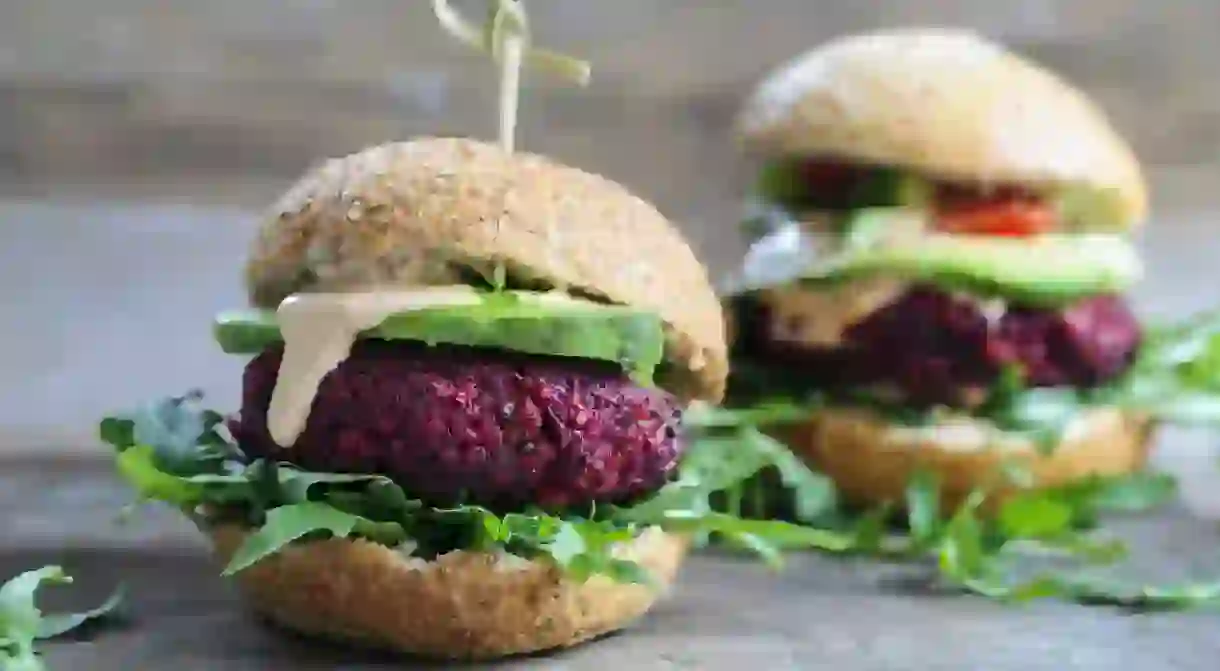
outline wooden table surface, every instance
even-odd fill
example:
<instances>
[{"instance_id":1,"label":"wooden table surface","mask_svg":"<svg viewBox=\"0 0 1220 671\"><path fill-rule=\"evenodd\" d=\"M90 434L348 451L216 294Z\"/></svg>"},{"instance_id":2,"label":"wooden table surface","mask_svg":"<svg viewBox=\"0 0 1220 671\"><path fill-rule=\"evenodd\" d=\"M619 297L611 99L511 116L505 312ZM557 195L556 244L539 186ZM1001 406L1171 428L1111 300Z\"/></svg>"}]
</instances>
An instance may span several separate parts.
<instances>
[{"instance_id":1,"label":"wooden table surface","mask_svg":"<svg viewBox=\"0 0 1220 671\"><path fill-rule=\"evenodd\" d=\"M100 415L144 400L200 386L223 409L236 403L242 361L219 353L208 332L212 314L242 302L238 268L259 211L316 158L420 133L489 134L494 126L487 67L436 36L423 2L308 0L92 0L15 0L0 4L0 369L0 576L46 561L63 561L81 578L85 599L121 579L132 588L133 623L85 642L55 643L49 657L53 669L111 671L413 668L274 635L243 616L189 527L166 512L153 512L145 523L116 529L108 521L129 496L108 474L92 431ZM1004 39L1066 73L1105 105L1148 165L1156 205L1152 224L1140 238L1149 276L1131 298L1149 318L1177 316L1220 303L1220 238L1214 232L1220 208L1220 82L1214 75L1220 5L1210 0L1141 3L1112 0L1046 0L1018 3L887 0L869 3L795 0L710 4L675 0L536 0L538 39L594 60L594 85L582 92L532 82L523 109L522 145L621 180L678 221L715 274L726 271L743 250L735 229L739 196L751 169L737 158L727 133L735 108L755 77L778 61L834 34L884 25L931 23L974 26ZM1139 615L1057 605L1005 608L970 598L919 596L896 588L902 569L797 556L780 577L722 556L692 559L676 594L633 631L559 657L518 662L516 668L765 669L919 670L1216 669L1220 648L1215 615ZM1123 522L1142 550L1136 570L1158 578L1219 575L1216 439L1172 431L1159 441L1158 463L1182 477L1183 504L1165 514Z\"/></svg>"},{"instance_id":2,"label":"wooden table surface","mask_svg":"<svg viewBox=\"0 0 1220 671\"><path fill-rule=\"evenodd\" d=\"M834 669L845 671L921 670L1064 671L1071 669L1213 670L1220 655L1220 613L1134 615L1108 609L1046 603L1016 607L958 595L932 594L920 586L923 569L795 554L778 575L741 558L703 553L689 561L673 594L631 630L564 653L517 660L502 668L587 670L618 668L647 670ZM50 643L47 649L52 670L278 671L442 668L310 642L267 627L245 613L191 526L167 509L151 508L121 527L114 522L116 512L131 496L97 463L60 462L52 469L44 462L23 462L0 472L0 539L0 576L52 562L63 564L80 582L51 602L52 607L95 604L119 582L129 589L127 616L120 624L93 630L85 640ZM1216 522L1182 506L1155 515L1116 520L1113 527L1133 542L1136 554L1122 576L1161 582L1220 578L1220 553L1215 552Z\"/></svg>"}]
</instances>

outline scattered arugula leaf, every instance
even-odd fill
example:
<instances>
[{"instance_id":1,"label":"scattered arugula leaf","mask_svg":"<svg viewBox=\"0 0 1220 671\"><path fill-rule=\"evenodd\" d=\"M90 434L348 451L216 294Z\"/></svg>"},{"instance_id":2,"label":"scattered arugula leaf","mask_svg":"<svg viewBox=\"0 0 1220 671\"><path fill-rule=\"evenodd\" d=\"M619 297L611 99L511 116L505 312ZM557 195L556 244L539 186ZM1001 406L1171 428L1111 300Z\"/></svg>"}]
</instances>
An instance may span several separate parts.
<instances>
[{"instance_id":1,"label":"scattered arugula leaf","mask_svg":"<svg viewBox=\"0 0 1220 671\"><path fill-rule=\"evenodd\" d=\"M126 592L121 585L113 591L100 605L84 611L69 613L43 614L37 633L37 639L46 640L57 638L77 630L85 624L114 616L120 609L126 598Z\"/></svg>"},{"instance_id":2,"label":"scattered arugula leaf","mask_svg":"<svg viewBox=\"0 0 1220 671\"><path fill-rule=\"evenodd\" d=\"M841 534L781 521L745 520L713 510L712 499L766 469L779 473L784 483L802 489L798 507L808 516L828 507L833 489L822 476L810 473L781 443L752 429L718 440L696 440L685 456L677 479L649 498L631 506L610 506L577 514L534 511L501 515L475 505L444 509L430 507L385 477L374 475L306 472L289 464L247 459L225 435L222 416L199 406L203 396L195 392L147 406L128 416L108 418L98 427L101 438L115 448L117 469L143 499L158 500L189 512L204 524L234 519L254 529L224 571L231 576L296 542L324 537L357 537L394 547L410 548L416 556L430 558L457 549L509 552L527 558L547 558L578 579L599 573L630 582L648 582L642 566L615 556L615 548L653 526L702 538L713 534L747 548L773 563L779 550L800 547L842 548L848 543Z\"/></svg>"},{"instance_id":3,"label":"scattered arugula leaf","mask_svg":"<svg viewBox=\"0 0 1220 671\"><path fill-rule=\"evenodd\" d=\"M929 471L918 471L908 484L906 495L906 507L908 514L908 524L912 545L917 548L926 548L936 541L942 517L940 510L940 484L937 475Z\"/></svg>"},{"instance_id":4,"label":"scattered arugula leaf","mask_svg":"<svg viewBox=\"0 0 1220 671\"><path fill-rule=\"evenodd\" d=\"M1105 603L1104 583L1089 582L1086 590L1081 579L1059 575L1041 575L1031 580L1013 583L1007 569L1010 560L1032 551L1057 556L1084 567L1115 563L1126 556L1126 547L1121 541L1092 533L1104 512L1138 512L1164 504L1176 494L1174 479L1165 474L1142 472L1120 477L1091 477L1057 488L1031 489L1020 486L1028 474L1006 462L1001 481L1018 487L992 512L983 512L989 494L979 490L955 511L940 510L939 484L933 473L918 472L905 492L906 534L892 532L885 524L891 519L892 505L886 505L845 520L832 518L824 509L817 518L803 519L833 535L834 542L809 543L803 546L843 555L867 554L885 558L918 561L929 556L935 558L942 584L997 599L1012 600L1052 597L1092 603ZM786 404L772 397L759 407L720 408L696 421L701 433L695 444L705 441L748 443L748 436L759 433L760 420L786 422L812 410L797 400ZM816 473L812 481L789 477L780 483L790 498L800 497L802 487L812 486L820 498L834 485ZM1199 587L1186 599L1183 588L1163 592L1127 586L1125 591L1159 595L1159 603L1198 604ZM791 508L775 504L757 517L769 517ZM1115 591L1111 603L1132 599ZM799 459L797 467L810 471Z\"/></svg>"},{"instance_id":5,"label":"scattered arugula leaf","mask_svg":"<svg viewBox=\"0 0 1220 671\"><path fill-rule=\"evenodd\" d=\"M0 587L0 667L6 671L45 671L45 666L35 647L36 641L49 639L68 633L86 622L111 615L122 603L122 591L116 591L99 607L77 614L44 614L37 604L36 595L42 585L72 583L60 566L47 566L42 568L25 572L11 579Z\"/></svg>"},{"instance_id":6,"label":"scattered arugula leaf","mask_svg":"<svg viewBox=\"0 0 1220 671\"><path fill-rule=\"evenodd\" d=\"M991 567L986 553L984 539L984 527L977 513L986 497L980 490L972 493L952 516L944 528L940 540L936 545L936 553L942 574L952 581L965 585L977 583L989 576Z\"/></svg>"},{"instance_id":7,"label":"scattered arugula leaf","mask_svg":"<svg viewBox=\"0 0 1220 671\"><path fill-rule=\"evenodd\" d=\"M326 503L306 501L299 503L277 507L267 512L264 524L239 547L224 570L223 575L229 576L237 573L305 536L318 532L326 532L337 538L346 538L359 530L362 537L375 538L384 544L391 545L405 541L405 533L401 526L391 522L377 523L340 510Z\"/></svg>"}]
</instances>

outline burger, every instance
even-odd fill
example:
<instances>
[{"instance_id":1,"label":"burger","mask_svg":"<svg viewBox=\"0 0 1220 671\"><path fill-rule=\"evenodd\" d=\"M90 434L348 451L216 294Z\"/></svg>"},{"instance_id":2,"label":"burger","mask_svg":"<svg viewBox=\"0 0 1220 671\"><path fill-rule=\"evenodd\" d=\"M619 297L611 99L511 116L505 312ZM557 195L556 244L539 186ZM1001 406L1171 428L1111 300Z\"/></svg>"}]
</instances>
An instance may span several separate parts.
<instances>
[{"instance_id":1,"label":"burger","mask_svg":"<svg viewBox=\"0 0 1220 671\"><path fill-rule=\"evenodd\" d=\"M1216 422L1216 359L1206 362L1216 320L1200 320L1175 328L1144 327L1123 295L1143 274L1131 237L1148 212L1147 188L1137 159L1096 104L1056 74L974 33L957 29L905 28L839 37L787 63L766 77L745 103L737 128L744 152L759 170L747 224L751 242L742 264L723 286L732 339L729 405L740 408L779 398L804 403L808 411L774 430L809 466L831 478L848 504L901 504L911 478L922 472L936 477L943 505L953 507L983 489L997 502L1013 490L1062 487L1090 478L1121 477L1145 466L1152 426L1161 421Z\"/></svg>"},{"instance_id":2,"label":"burger","mask_svg":"<svg viewBox=\"0 0 1220 671\"><path fill-rule=\"evenodd\" d=\"M117 448L118 469L142 496L178 507L203 531L255 613L292 630L430 657L477 659L569 646L621 628L645 614L672 581L692 541L707 532L765 543L768 534L799 540L801 527L762 526L708 511L708 497L766 465L708 442L689 446L682 420L687 404L721 399L728 365L720 304L701 264L676 229L653 207L612 181L535 156L468 139L422 138L372 148L316 166L285 194L262 223L244 267L250 307L217 316L214 335L224 352L247 356L240 412L227 416L204 408L194 391L101 422L102 438Z\"/></svg>"}]
</instances>

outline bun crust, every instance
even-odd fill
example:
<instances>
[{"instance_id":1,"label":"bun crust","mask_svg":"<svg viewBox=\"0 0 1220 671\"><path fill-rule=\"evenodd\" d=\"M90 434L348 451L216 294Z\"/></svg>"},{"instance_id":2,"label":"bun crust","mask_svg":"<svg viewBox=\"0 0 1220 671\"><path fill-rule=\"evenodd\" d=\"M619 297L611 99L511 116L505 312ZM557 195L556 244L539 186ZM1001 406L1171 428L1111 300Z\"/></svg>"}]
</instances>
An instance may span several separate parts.
<instances>
[{"instance_id":1,"label":"bun crust","mask_svg":"<svg viewBox=\"0 0 1220 671\"><path fill-rule=\"evenodd\" d=\"M1101 205L1127 227L1135 227L1147 215L1147 188L1136 157L1099 108L1083 94L1055 74L971 32L951 29L907 28L837 38L785 64L768 76L746 102L737 127L745 147L763 155L799 155L839 157L870 164L900 166L943 178L989 183L1004 182L1038 187L1091 186Z\"/></svg>"},{"instance_id":2,"label":"bun crust","mask_svg":"<svg viewBox=\"0 0 1220 671\"><path fill-rule=\"evenodd\" d=\"M580 584L564 579L553 565L485 553L458 551L429 562L407 558L394 550L361 540L332 539L291 546L236 575L235 580L252 610L278 624L301 633L424 657L467 660L486 659L572 646L626 626L649 610L660 594L650 587L615 583L601 576ZM624 555L637 559L665 588L671 584L688 548L686 539L650 530L624 549ZM219 560L227 562L249 532L232 525L207 529Z\"/></svg>"},{"instance_id":3,"label":"bun crust","mask_svg":"<svg viewBox=\"0 0 1220 671\"><path fill-rule=\"evenodd\" d=\"M502 262L510 276L656 312L668 326L668 358L678 365L674 391L686 399L720 400L728 366L719 304L705 269L678 230L651 205L610 180L527 153L508 154L492 144L457 138L423 138L371 148L324 163L307 174L281 198L262 226L247 261L245 277L252 304L273 309L288 295L302 291L336 291L373 285L413 285L462 283L459 270L487 270Z\"/></svg>"},{"instance_id":4,"label":"bun crust","mask_svg":"<svg viewBox=\"0 0 1220 671\"><path fill-rule=\"evenodd\" d=\"M957 507L976 487L987 487L997 493L997 501L1013 488L998 481L1004 461L1011 459L1031 472L1035 488L1060 485L1092 475L1113 476L1135 472L1146 464L1153 425L1148 419L1110 409L1099 409L1081 416L1067 431L1064 441L1048 456L1039 455L1036 445L1025 438L988 432L975 423L946 424L935 427L939 436L929 436L927 426L916 429L899 428L864 410L834 410L818 413L811 421L783 432L781 436L797 454L834 480L845 500L860 505L874 505L888 501L901 505L909 478L918 470L927 469L941 476L943 510Z\"/></svg>"}]
</instances>

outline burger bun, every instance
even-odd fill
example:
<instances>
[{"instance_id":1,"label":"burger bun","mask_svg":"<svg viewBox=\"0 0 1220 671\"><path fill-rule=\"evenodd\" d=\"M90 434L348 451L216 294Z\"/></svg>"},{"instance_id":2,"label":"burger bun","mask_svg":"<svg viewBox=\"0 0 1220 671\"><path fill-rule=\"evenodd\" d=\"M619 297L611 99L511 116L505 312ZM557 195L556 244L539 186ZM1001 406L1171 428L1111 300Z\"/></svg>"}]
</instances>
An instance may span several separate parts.
<instances>
[{"instance_id":1,"label":"burger bun","mask_svg":"<svg viewBox=\"0 0 1220 671\"><path fill-rule=\"evenodd\" d=\"M1148 419L1107 407L1080 415L1066 430L1062 441L1051 450L1043 450L1028 437L1004 433L987 424L969 420L917 427L899 427L866 410L836 409L819 412L809 421L784 431L781 437L812 467L832 478L845 501L861 507L888 503L902 505L908 484L917 472L928 471L939 477L943 510L955 509L977 488L988 492L991 507L1022 487L1044 488L1068 484L1092 476L1120 476L1140 470L1146 464L1153 425ZM1016 467L1028 474L1030 482L1016 483L1006 476L1007 467Z\"/></svg>"},{"instance_id":2,"label":"burger bun","mask_svg":"<svg viewBox=\"0 0 1220 671\"><path fill-rule=\"evenodd\" d=\"M625 627L645 614L673 581L688 548L687 539L650 529L621 549L621 557L636 560L654 577L655 585L624 584L599 575L579 584L564 576L561 569L549 563L484 552L456 551L427 562L384 546L361 540L333 539L294 544L236 574L237 585L253 611L279 625L301 633L425 658L479 660L568 647ZM248 530L231 524L206 528L218 558L226 564L248 536Z\"/></svg>"},{"instance_id":3,"label":"burger bun","mask_svg":"<svg viewBox=\"0 0 1220 671\"><path fill-rule=\"evenodd\" d=\"M901 167L946 180L986 184L1015 184L1037 189L1072 188L1117 227L1131 228L1143 221L1148 207L1147 189L1138 160L1102 111L1086 95L1049 70L967 30L933 28L903 28L839 37L794 59L767 76L745 103L738 122L739 137L750 152L767 156L795 156L843 159L864 164Z\"/></svg>"}]
</instances>

